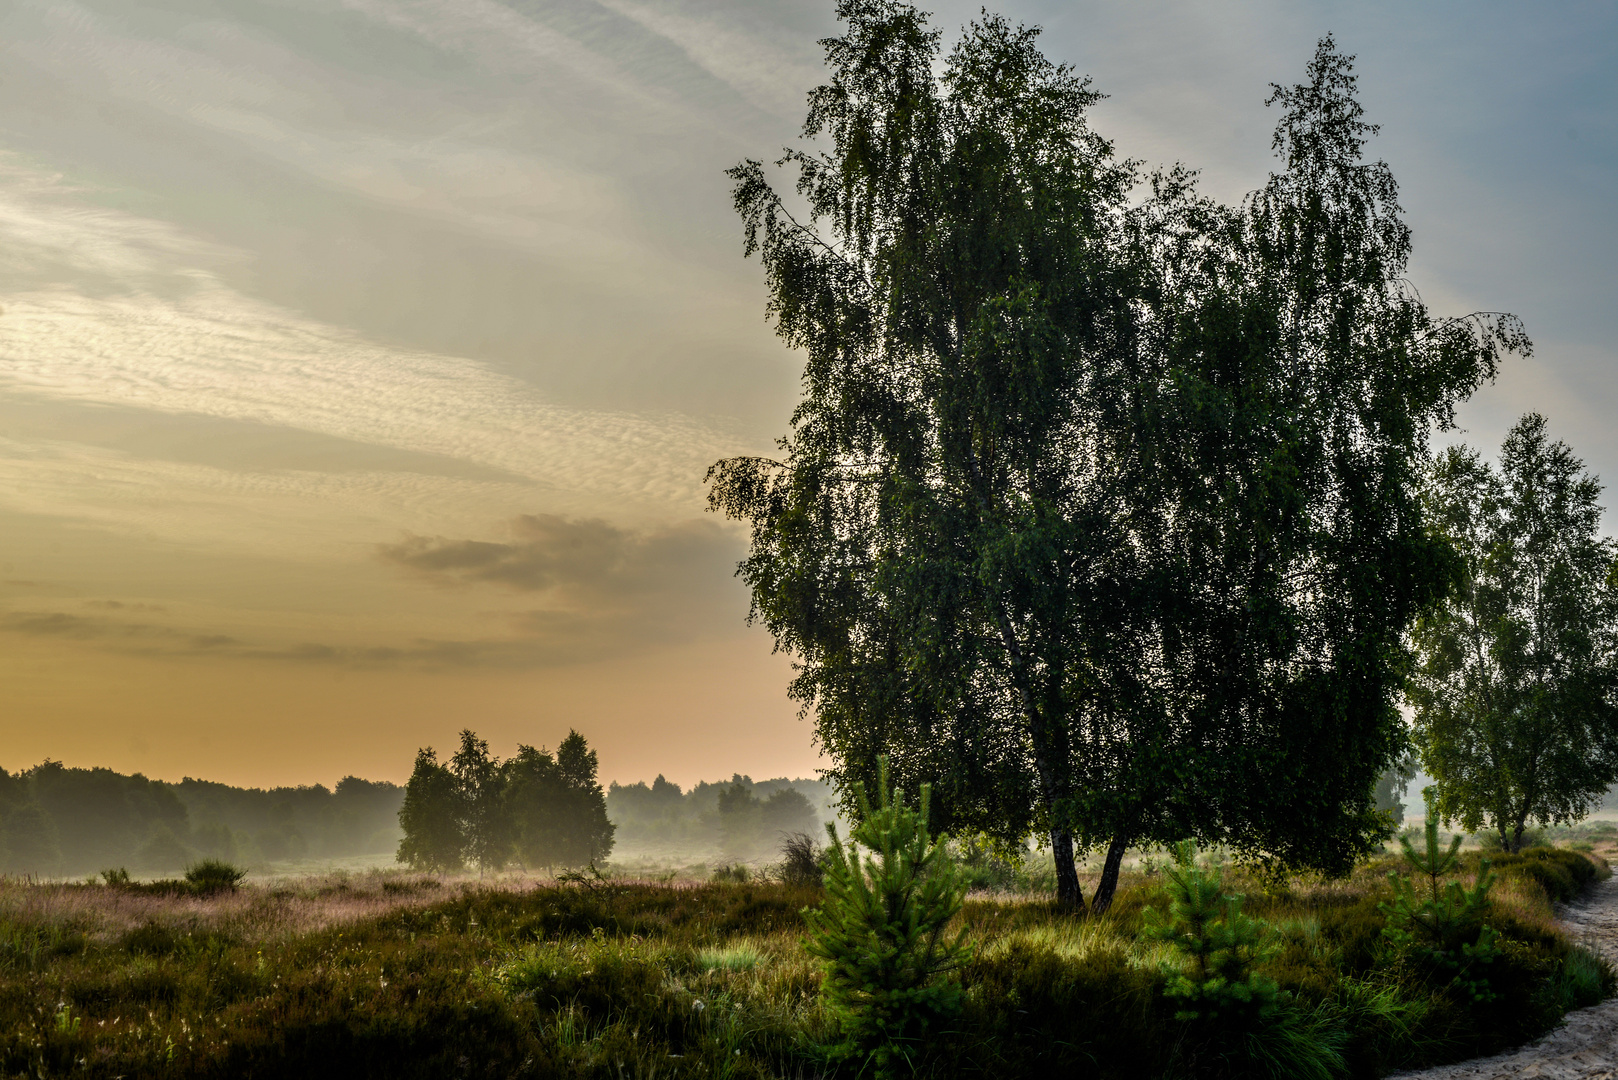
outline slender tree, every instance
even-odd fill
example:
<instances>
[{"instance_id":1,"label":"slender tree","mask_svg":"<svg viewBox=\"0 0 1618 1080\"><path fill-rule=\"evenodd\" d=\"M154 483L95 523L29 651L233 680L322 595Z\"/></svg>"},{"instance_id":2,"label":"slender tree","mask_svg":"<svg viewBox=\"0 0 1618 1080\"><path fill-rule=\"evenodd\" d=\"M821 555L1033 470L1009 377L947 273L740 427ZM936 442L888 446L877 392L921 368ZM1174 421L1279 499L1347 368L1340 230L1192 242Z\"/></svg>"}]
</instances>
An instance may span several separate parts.
<instances>
[{"instance_id":1,"label":"slender tree","mask_svg":"<svg viewBox=\"0 0 1618 1080\"><path fill-rule=\"evenodd\" d=\"M1498 472L1468 448L1452 447L1435 461L1427 501L1434 526L1461 552L1465 566L1464 584L1452 600L1419 622L1414 635L1420 658L1408 691L1424 767L1438 784L1437 812L1472 832L1486 825L1497 832L1506 851L1519 849L1529 820L1544 825L1578 820L1595 808L1618 777L1618 594L1614 577L1618 545L1599 534L1601 486L1564 443L1550 441L1544 417L1528 413L1512 428L1502 448Z\"/></svg>"},{"instance_id":2,"label":"slender tree","mask_svg":"<svg viewBox=\"0 0 1618 1080\"><path fill-rule=\"evenodd\" d=\"M890 0L842 0L845 35L824 42L831 80L811 94L805 133L825 149L786 151L806 214L794 214L755 160L731 170L749 252L762 256L777 331L805 357L804 394L779 457L722 460L710 472L712 508L752 522L752 550L740 571L753 589L753 613L800 662L792 693L812 712L840 785L874 781L883 754L904 787L933 783L938 824L1020 841L1033 829L1050 837L1061 902L1081 908L1074 847L1107 852L1095 906L1105 908L1129 843L1197 836L1300 864L1340 871L1382 828L1370 802L1374 779L1401 750L1395 699L1409 620L1447 586L1453 569L1423 527L1414 494L1427 430L1494 368L1500 349L1526 346L1510 318L1436 321L1401 282L1409 244L1386 166L1361 160L1365 134L1348 61L1325 40L1303 85L1275 92L1284 113L1275 140L1286 169L1236 209L1200 199L1183 169L1157 175L1137 200L1138 173L1086 124L1090 84L1039 54L1034 31L985 15L946 57L921 11Z\"/></svg>"},{"instance_id":3,"label":"slender tree","mask_svg":"<svg viewBox=\"0 0 1618 1080\"><path fill-rule=\"evenodd\" d=\"M571 730L557 748L557 770L565 796L566 813L563 819L562 861L567 865L584 865L605 859L613 847L615 827L607 817L605 792L598 780L598 757L579 733Z\"/></svg>"},{"instance_id":4,"label":"slender tree","mask_svg":"<svg viewBox=\"0 0 1618 1080\"><path fill-rule=\"evenodd\" d=\"M510 820L504 796L505 783L500 761L490 754L487 741L477 738L471 730L462 730L461 745L447 767L459 786L465 853L479 868L480 873L499 872L510 859L512 849Z\"/></svg>"},{"instance_id":5,"label":"slender tree","mask_svg":"<svg viewBox=\"0 0 1618 1080\"><path fill-rule=\"evenodd\" d=\"M403 835L397 851L397 860L415 869L442 872L455 872L465 868L464 852L466 845L462 791L457 779L438 759L431 747L419 750L399 813L399 822Z\"/></svg>"}]
</instances>

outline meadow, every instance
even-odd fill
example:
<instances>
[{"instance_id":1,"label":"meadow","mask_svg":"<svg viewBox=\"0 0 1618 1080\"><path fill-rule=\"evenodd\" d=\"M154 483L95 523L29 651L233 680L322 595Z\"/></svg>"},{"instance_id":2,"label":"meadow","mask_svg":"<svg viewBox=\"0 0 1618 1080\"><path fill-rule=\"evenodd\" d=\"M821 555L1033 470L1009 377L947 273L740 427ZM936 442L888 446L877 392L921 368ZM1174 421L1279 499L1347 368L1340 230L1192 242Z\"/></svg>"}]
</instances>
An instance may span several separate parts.
<instances>
[{"instance_id":1,"label":"meadow","mask_svg":"<svg viewBox=\"0 0 1618 1080\"><path fill-rule=\"evenodd\" d=\"M394 871L304 876L193 891L182 883L0 883L0 1069L6 1076L199 1077L810 1077L859 1074L827 1053L835 1033L820 991L821 969L805 952L803 909L821 902L820 887L772 880L633 880L577 874L570 880L444 878ZM1484 995L1467 994L1391 957L1382 931L1391 860L1364 866L1347 880L1275 879L1227 866L1223 880L1270 929L1261 967L1283 988L1297 1041L1328 1048L1338 1075L1368 1076L1490 1052L1549 1030L1566 1009L1597 1002L1612 989L1611 971L1555 928L1551 904L1608 873L1600 854L1545 850L1501 858L1488 921L1502 936ZM919 1076L1210 1076L1250 1074L1253 1046L1233 1047L1227 1032L1178 1019L1162 985L1186 960L1170 946L1140 937L1144 908L1161 902L1161 870L1149 860L1129 874L1112 910L1100 917L1073 919L1040 892L971 893L955 922L973 951L957 972L961 1006L906 1048ZM1474 853L1460 880L1477 872Z\"/></svg>"}]
</instances>

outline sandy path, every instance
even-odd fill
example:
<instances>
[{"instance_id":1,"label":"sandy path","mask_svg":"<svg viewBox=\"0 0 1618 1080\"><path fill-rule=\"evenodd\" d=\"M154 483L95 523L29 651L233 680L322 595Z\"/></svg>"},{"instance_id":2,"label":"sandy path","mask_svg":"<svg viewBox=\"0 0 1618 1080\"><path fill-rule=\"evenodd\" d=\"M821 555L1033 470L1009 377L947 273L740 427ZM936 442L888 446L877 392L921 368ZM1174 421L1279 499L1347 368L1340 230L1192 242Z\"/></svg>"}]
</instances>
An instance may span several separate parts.
<instances>
[{"instance_id":1,"label":"sandy path","mask_svg":"<svg viewBox=\"0 0 1618 1080\"><path fill-rule=\"evenodd\" d=\"M1618 997L1596 1006L1568 1013L1564 1025L1536 1043L1491 1057L1426 1070L1393 1074L1400 1080L1506 1080L1510 1078L1540 1078L1544 1080L1618 1080ZM1572 936L1592 944L1610 961L1618 965L1618 875L1596 885L1579 903L1559 909L1561 921Z\"/></svg>"}]
</instances>

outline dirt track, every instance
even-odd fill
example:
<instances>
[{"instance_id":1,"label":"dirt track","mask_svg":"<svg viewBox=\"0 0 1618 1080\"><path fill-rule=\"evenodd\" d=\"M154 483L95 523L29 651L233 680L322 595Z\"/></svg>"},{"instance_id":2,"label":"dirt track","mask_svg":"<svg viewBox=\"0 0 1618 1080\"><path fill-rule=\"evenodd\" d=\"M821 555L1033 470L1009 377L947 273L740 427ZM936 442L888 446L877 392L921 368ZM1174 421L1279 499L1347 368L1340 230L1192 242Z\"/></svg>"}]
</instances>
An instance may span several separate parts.
<instances>
[{"instance_id":1,"label":"dirt track","mask_svg":"<svg viewBox=\"0 0 1618 1080\"><path fill-rule=\"evenodd\" d=\"M1432 1069L1394 1074L1400 1080L1506 1080L1510 1078L1540 1078L1544 1080L1618 1080L1618 998L1569 1014L1564 1025L1538 1042L1500 1055ZM1558 910L1563 923L1574 937L1589 942L1612 962L1618 965L1618 874L1598 884L1579 903Z\"/></svg>"}]
</instances>

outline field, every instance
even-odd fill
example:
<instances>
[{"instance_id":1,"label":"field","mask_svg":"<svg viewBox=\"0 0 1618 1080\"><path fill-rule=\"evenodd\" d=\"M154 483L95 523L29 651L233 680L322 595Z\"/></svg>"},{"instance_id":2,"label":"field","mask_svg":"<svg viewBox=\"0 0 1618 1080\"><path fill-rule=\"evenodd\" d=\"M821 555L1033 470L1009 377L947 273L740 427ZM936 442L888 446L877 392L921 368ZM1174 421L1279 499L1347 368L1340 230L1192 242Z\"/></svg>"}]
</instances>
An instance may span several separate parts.
<instances>
[{"instance_id":1,"label":"field","mask_svg":"<svg viewBox=\"0 0 1618 1080\"><path fill-rule=\"evenodd\" d=\"M772 882L455 880L390 871L285 878L200 897L154 886L0 883L0 1069L7 1075L238 1077L808 1077L858 1074L825 1053L836 1032L819 992L820 968L804 953L802 908L821 902L820 889ZM1273 930L1265 968L1290 994L1290 1028L1279 1036L1240 1036L1176 1019L1162 992L1165 971L1184 961L1171 947L1137 939L1145 905L1160 901L1160 874L1131 873L1111 913L1083 921L1060 915L1039 894L973 894L958 917L973 955L958 972L962 1008L910 1046L917 1075L940 1077L1251 1075L1253 1055L1323 1044L1354 1077L1485 1053L1547 1031L1567 1008L1592 1003L1611 988L1611 973L1555 930L1547 891L1568 894L1568 873L1530 858L1505 861L1489 920L1504 936L1483 1001L1389 959L1381 933L1389 864L1365 866L1348 881L1267 881L1227 868L1224 879ZM1606 872L1600 856L1590 856L1588 875Z\"/></svg>"}]
</instances>

